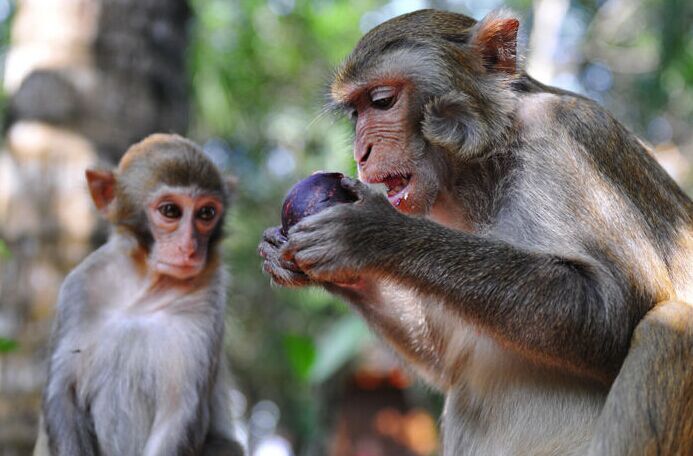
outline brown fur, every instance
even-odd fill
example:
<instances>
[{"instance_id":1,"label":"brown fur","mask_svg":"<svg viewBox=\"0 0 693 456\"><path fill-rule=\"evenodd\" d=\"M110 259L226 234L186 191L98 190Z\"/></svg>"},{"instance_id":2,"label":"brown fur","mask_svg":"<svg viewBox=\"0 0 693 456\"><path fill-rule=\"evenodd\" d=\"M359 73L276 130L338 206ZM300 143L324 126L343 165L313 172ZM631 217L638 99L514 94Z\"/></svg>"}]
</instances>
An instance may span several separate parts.
<instances>
[{"instance_id":1,"label":"brown fur","mask_svg":"<svg viewBox=\"0 0 693 456\"><path fill-rule=\"evenodd\" d=\"M670 300L657 305L643 320L636 329L629 354L618 377L614 383L597 426L597 431L591 444L589 455L692 455L693 449L693 305Z\"/></svg>"},{"instance_id":2,"label":"brown fur","mask_svg":"<svg viewBox=\"0 0 693 456\"><path fill-rule=\"evenodd\" d=\"M345 110L355 122L355 155L361 180L392 185L391 202L355 180L345 179L342 183L359 197L358 203L339 205L300 221L282 240L268 230L259 251L274 282L293 287L317 282L350 300L370 324L433 384L448 393L444 419L445 454L584 454L599 423L597 418L605 400L630 417L623 432L609 432L607 418L602 425L612 441L603 445L618 449L630 435L648 427L661 448L684 448L689 417L669 402L678 397L672 384L687 388L691 373L683 362L664 367L667 356L689 361L688 336L674 332L660 338L645 319L641 331L660 342L629 345L636 326L659 301L693 301L693 203L644 149L641 142L592 100L540 84L515 66L516 19L491 16L478 23L463 15L424 9L386 22L366 33L338 71L331 87L334 107ZM637 393L633 388L655 388L660 381L664 386L643 409L651 421L644 421L621 399ZM396 94L389 106L375 104L368 94L382 86ZM606 389L618 378L607 401ZM394 285L400 292L381 293Z\"/></svg>"}]
</instances>

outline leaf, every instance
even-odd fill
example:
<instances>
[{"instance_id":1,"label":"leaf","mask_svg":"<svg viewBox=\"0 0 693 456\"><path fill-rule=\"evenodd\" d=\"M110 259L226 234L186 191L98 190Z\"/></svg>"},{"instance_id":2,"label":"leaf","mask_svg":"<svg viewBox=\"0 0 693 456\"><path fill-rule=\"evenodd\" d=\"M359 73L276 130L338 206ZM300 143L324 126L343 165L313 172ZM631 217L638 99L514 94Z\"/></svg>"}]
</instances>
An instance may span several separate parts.
<instances>
[{"instance_id":1,"label":"leaf","mask_svg":"<svg viewBox=\"0 0 693 456\"><path fill-rule=\"evenodd\" d=\"M19 346L18 342L14 340L2 337L0 337L0 353L8 353L13 351L17 349Z\"/></svg>"},{"instance_id":2,"label":"leaf","mask_svg":"<svg viewBox=\"0 0 693 456\"><path fill-rule=\"evenodd\" d=\"M362 320L355 315L347 314L337 321L325 331L318 341L316 358L309 375L310 383L319 383L326 380L358 354L365 345L371 341L371 336L369 331Z\"/></svg>"},{"instance_id":3,"label":"leaf","mask_svg":"<svg viewBox=\"0 0 693 456\"><path fill-rule=\"evenodd\" d=\"M315 345L310 337L306 336L288 334L283 337L284 350L294 372L297 376L303 380L307 380L310 371L315 359L316 353Z\"/></svg>"}]
</instances>

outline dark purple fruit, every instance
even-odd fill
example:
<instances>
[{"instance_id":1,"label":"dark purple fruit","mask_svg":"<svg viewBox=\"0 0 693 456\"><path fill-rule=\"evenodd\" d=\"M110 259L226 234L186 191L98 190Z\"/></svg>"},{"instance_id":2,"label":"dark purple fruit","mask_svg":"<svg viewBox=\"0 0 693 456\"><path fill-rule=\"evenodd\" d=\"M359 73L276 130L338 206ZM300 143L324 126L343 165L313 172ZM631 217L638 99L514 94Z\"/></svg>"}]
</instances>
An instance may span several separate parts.
<instances>
[{"instance_id":1,"label":"dark purple fruit","mask_svg":"<svg viewBox=\"0 0 693 456\"><path fill-rule=\"evenodd\" d=\"M341 181L343 174L336 172L320 172L312 175L300 181L291 188L286 197L283 204L281 217L282 223L282 233L286 235L289 229L303 218L317 213L336 204L356 201L356 197L350 193L341 186Z\"/></svg>"}]
</instances>

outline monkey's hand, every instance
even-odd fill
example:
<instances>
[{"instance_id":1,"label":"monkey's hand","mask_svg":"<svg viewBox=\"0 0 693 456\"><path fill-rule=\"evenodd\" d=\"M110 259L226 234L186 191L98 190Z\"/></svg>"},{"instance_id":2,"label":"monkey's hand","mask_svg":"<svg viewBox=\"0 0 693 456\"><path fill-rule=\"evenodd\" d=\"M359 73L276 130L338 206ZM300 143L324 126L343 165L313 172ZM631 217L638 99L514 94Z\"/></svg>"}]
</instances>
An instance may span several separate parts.
<instances>
[{"instance_id":1,"label":"monkey's hand","mask_svg":"<svg viewBox=\"0 0 693 456\"><path fill-rule=\"evenodd\" d=\"M288 231L288 240L280 250L280 256L285 261L294 263L314 282L330 283L340 285L346 285L358 282L362 277L370 275L377 265L372 250L378 244L389 242L388 230L393 226L401 224L407 217L397 212L390 204L384 196L374 191L360 181L344 177L341 182L343 187L353 193L357 198L357 202L340 204L303 219Z\"/></svg>"},{"instance_id":2,"label":"monkey's hand","mask_svg":"<svg viewBox=\"0 0 693 456\"><path fill-rule=\"evenodd\" d=\"M258 253L264 259L263 264L263 271L269 275L273 284L288 287L300 287L310 285L312 280L291 260L284 260L279 254L281 248L287 242L287 238L280 231L280 226L268 228L264 233L262 240L258 247Z\"/></svg>"}]
</instances>

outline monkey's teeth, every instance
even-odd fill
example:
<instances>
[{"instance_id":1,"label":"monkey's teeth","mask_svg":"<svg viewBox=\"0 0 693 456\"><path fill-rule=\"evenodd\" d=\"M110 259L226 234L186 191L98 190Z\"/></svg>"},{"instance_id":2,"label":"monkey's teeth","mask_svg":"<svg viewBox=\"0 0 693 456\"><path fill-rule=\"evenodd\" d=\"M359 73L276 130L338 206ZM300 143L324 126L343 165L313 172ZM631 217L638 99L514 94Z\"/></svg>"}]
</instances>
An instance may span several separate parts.
<instances>
[{"instance_id":1,"label":"monkey's teeth","mask_svg":"<svg viewBox=\"0 0 693 456\"><path fill-rule=\"evenodd\" d=\"M389 188L388 190L388 194L389 196L393 196L397 194L404 189L405 185L400 184L392 188Z\"/></svg>"},{"instance_id":2,"label":"monkey's teeth","mask_svg":"<svg viewBox=\"0 0 693 456\"><path fill-rule=\"evenodd\" d=\"M387 186L387 193L389 197L395 196L403 190L407 186L409 182L409 177L393 176L385 179L383 183Z\"/></svg>"}]
</instances>

